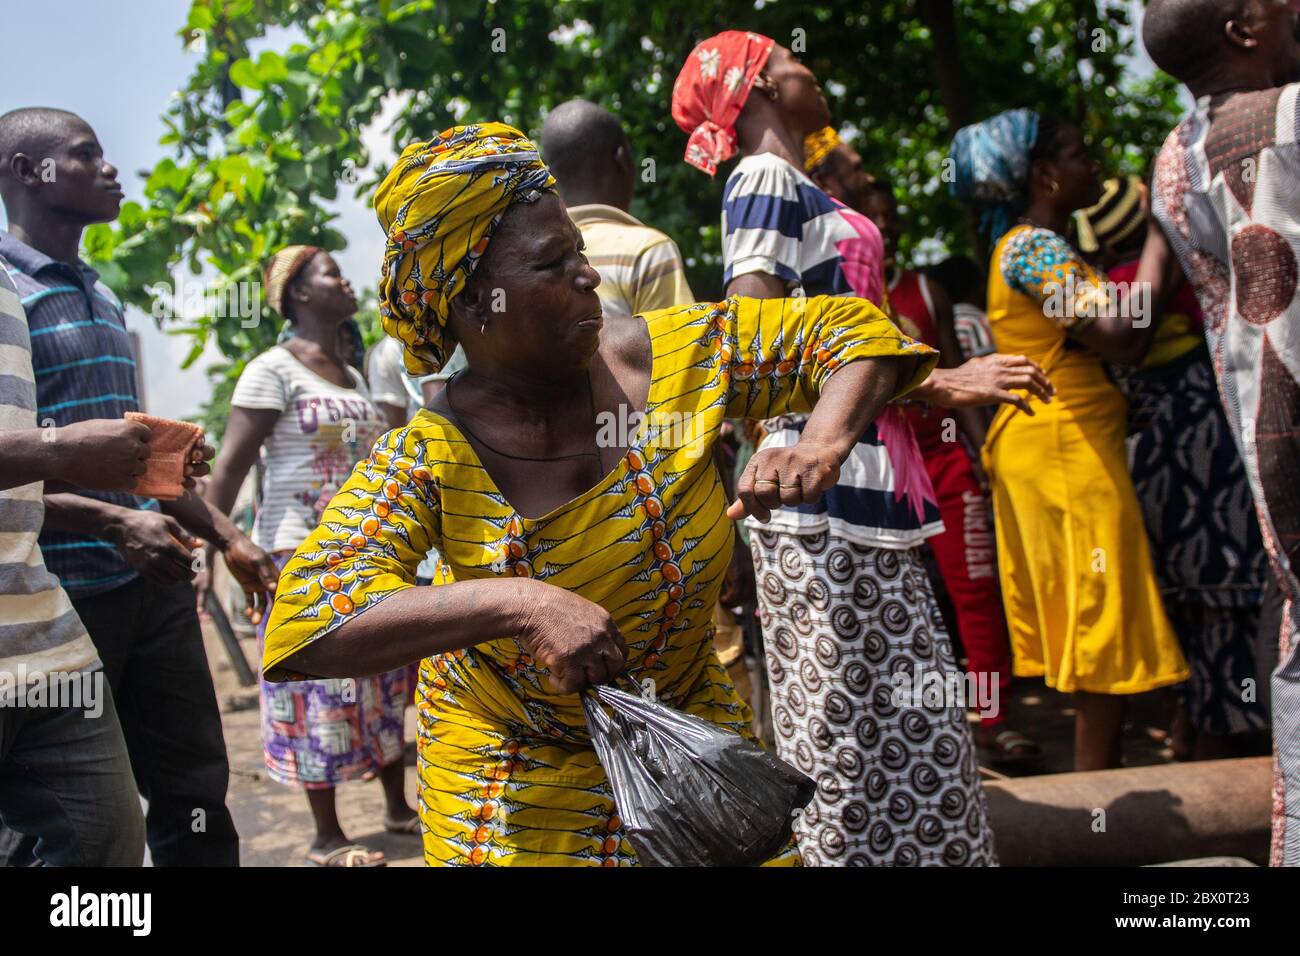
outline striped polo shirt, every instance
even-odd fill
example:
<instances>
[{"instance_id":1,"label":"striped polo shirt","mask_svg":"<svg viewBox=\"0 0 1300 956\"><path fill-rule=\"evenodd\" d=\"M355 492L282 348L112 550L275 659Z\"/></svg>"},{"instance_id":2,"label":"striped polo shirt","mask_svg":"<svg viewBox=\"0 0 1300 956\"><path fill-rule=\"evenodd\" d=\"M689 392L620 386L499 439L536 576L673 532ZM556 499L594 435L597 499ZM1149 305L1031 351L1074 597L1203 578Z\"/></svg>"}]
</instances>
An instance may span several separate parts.
<instances>
[{"instance_id":1,"label":"striped polo shirt","mask_svg":"<svg viewBox=\"0 0 1300 956\"><path fill-rule=\"evenodd\" d=\"M604 204L586 204L567 208L568 214L583 234L588 262L602 277L596 291L606 315L626 317L679 305L691 304L696 301L687 281L680 251L671 238L662 232L647 226L621 209Z\"/></svg>"},{"instance_id":2,"label":"striped polo shirt","mask_svg":"<svg viewBox=\"0 0 1300 956\"><path fill-rule=\"evenodd\" d=\"M785 280L793 295L861 296L878 305L882 302L884 245L878 229L867 217L845 206L821 190L805 173L771 153L743 158L731 173L724 187L722 218L724 265L724 286L737 276L760 271Z\"/></svg>"},{"instance_id":3,"label":"striped polo shirt","mask_svg":"<svg viewBox=\"0 0 1300 956\"><path fill-rule=\"evenodd\" d=\"M97 652L57 578L47 570L37 538L44 518L42 482L0 490L0 673L7 676L0 684L0 703L14 694L17 682L28 680L35 672L76 672L99 667ZM15 284L5 269L0 265L0 430L36 428L36 396L27 323Z\"/></svg>"},{"instance_id":4,"label":"striped polo shirt","mask_svg":"<svg viewBox=\"0 0 1300 956\"><path fill-rule=\"evenodd\" d=\"M743 158L731 173L724 188L722 223L725 281L758 271L783 279L790 297L827 295L862 297L887 311L883 266L883 243L878 229L864 215L837 202L791 164L770 153ZM768 523L746 518L747 528L815 535L829 531L863 546L896 549L913 548L944 529L934 492L912 429L898 408L890 406L865 430L842 466L837 485L814 504L775 508ZM791 447L799 441L807 416L789 415L765 422L765 435L758 449Z\"/></svg>"},{"instance_id":5,"label":"striped polo shirt","mask_svg":"<svg viewBox=\"0 0 1300 956\"><path fill-rule=\"evenodd\" d=\"M10 271L27 315L37 394L36 418L41 426L61 426L92 419L121 419L126 411L140 411L133 344L125 324L122 305L94 270L79 260L74 264L59 262L0 230L0 263ZM137 577L115 545L89 535L46 531L39 540L48 565L73 599L110 591ZM158 502L129 494L81 491L84 495L127 508L158 510Z\"/></svg>"}]
</instances>

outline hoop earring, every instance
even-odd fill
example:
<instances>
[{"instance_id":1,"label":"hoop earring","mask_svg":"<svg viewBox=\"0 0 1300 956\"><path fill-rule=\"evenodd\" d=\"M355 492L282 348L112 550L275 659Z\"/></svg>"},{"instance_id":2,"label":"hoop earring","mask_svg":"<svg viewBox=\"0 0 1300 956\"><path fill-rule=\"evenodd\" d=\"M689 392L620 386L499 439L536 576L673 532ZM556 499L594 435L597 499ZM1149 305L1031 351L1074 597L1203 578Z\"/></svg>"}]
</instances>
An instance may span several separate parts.
<instances>
[{"instance_id":1,"label":"hoop earring","mask_svg":"<svg viewBox=\"0 0 1300 956\"><path fill-rule=\"evenodd\" d=\"M1057 181L1053 180L1051 183L1050 195L1055 196L1059 191L1060 187Z\"/></svg>"},{"instance_id":2,"label":"hoop earring","mask_svg":"<svg viewBox=\"0 0 1300 956\"><path fill-rule=\"evenodd\" d=\"M480 335L485 335L488 322L488 317L485 317L481 326L480 331Z\"/></svg>"}]
</instances>

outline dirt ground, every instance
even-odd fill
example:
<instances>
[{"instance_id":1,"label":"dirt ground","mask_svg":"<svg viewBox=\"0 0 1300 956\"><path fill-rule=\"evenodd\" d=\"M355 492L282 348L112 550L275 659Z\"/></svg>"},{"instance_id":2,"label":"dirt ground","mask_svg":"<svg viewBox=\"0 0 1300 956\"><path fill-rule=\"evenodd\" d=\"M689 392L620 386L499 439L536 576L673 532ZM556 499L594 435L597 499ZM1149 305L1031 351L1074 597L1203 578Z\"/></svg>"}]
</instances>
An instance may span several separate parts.
<instances>
[{"instance_id":1,"label":"dirt ground","mask_svg":"<svg viewBox=\"0 0 1300 956\"><path fill-rule=\"evenodd\" d=\"M313 835L312 818L303 792L272 781L265 773L261 737L257 685L243 688L212 624L204 623L205 643L220 706L231 772L227 801L240 837L242 866L310 866L304 857ZM380 783L376 780L345 785L337 791L339 817L346 834L354 841L385 853L391 866L423 866L421 842L418 836L388 834L382 827L384 803ZM415 740L414 708L407 708L406 794L411 805L416 807ZM257 644L253 638L239 641L249 664L256 666Z\"/></svg>"}]
</instances>

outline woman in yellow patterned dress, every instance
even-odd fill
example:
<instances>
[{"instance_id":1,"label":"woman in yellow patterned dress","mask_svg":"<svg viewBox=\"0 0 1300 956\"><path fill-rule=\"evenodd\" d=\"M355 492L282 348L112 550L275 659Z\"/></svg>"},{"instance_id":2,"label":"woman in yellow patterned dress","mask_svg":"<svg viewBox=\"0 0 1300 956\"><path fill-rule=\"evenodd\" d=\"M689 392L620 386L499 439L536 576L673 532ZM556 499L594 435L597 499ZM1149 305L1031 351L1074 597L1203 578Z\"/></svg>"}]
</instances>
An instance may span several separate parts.
<instances>
[{"instance_id":1,"label":"woman in yellow patterned dress","mask_svg":"<svg viewBox=\"0 0 1300 956\"><path fill-rule=\"evenodd\" d=\"M1045 369L1056 392L1051 405L1031 398L1032 417L1009 405L1000 409L988 430L982 456L992 491L1000 577L1016 676L1044 677L1048 686L1076 696L1075 770L1092 770L1119 766L1124 697L1186 680L1188 670L1162 603L1125 449L1125 398L1107 377L1102 359L1128 365L1142 361L1158 323L1135 321L1111 305L1104 277L1090 269L1064 237L1072 211L1092 205L1100 193L1098 169L1077 126L1016 109L959 131L954 143L957 194L989 204L984 220L992 249L987 305L994 342L999 352L1026 355Z\"/></svg>"},{"instance_id":2,"label":"woman in yellow patterned dress","mask_svg":"<svg viewBox=\"0 0 1300 956\"><path fill-rule=\"evenodd\" d=\"M319 526L284 569L267 633L264 669L268 680L367 674L422 659L418 700L421 803L429 864L612 865L636 863L586 731L578 691L623 674L668 704L747 735L750 716L712 650L711 616L732 550L732 519L784 503L815 500L834 479L854 437L887 401L921 381L935 362L929 349L904 337L873 305L856 299L754 300L736 298L647 314L645 337L634 350L612 350L601 340L597 276L532 144L508 126L457 127L407 149L376 195L376 207L389 239L381 287L384 328L403 340L410 372L436 369L459 340L469 365L427 410L381 439L334 499ZM811 410L800 444L752 459L729 510L710 453L722 420ZM441 584L416 588L414 570L430 546L444 556ZM792 847L775 862L794 863Z\"/></svg>"}]
</instances>

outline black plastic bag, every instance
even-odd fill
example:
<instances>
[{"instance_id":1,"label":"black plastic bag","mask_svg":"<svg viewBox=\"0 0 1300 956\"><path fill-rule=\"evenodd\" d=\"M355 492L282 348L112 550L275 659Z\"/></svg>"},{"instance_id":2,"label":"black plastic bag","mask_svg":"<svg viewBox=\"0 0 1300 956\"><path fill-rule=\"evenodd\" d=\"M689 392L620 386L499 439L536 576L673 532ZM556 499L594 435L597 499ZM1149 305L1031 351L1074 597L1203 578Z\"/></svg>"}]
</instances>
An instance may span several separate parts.
<instances>
[{"instance_id":1,"label":"black plastic bag","mask_svg":"<svg viewBox=\"0 0 1300 956\"><path fill-rule=\"evenodd\" d=\"M815 782L753 742L702 719L611 687L597 686L582 695L586 719L598 758L608 774L625 832L641 863L658 866L752 866L765 862L783 849L791 837L794 812L809 804L815 791ZM596 699L610 707L608 714Z\"/></svg>"}]
</instances>

